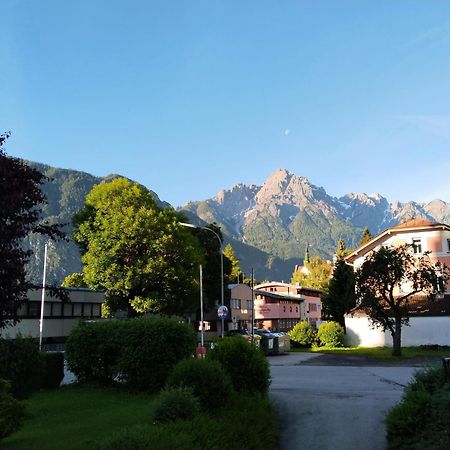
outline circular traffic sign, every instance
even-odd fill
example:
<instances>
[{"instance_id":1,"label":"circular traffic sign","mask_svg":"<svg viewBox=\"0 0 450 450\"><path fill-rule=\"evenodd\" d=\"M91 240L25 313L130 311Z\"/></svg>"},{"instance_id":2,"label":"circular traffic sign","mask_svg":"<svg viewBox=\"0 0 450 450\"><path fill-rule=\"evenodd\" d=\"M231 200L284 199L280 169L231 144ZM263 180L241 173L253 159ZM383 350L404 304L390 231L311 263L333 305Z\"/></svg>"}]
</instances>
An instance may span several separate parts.
<instances>
[{"instance_id":1,"label":"circular traffic sign","mask_svg":"<svg viewBox=\"0 0 450 450\"><path fill-rule=\"evenodd\" d=\"M218 309L218 311L217 311L219 319L223 319L222 320L226 318L228 314L228 309L225 305L221 305Z\"/></svg>"}]
</instances>

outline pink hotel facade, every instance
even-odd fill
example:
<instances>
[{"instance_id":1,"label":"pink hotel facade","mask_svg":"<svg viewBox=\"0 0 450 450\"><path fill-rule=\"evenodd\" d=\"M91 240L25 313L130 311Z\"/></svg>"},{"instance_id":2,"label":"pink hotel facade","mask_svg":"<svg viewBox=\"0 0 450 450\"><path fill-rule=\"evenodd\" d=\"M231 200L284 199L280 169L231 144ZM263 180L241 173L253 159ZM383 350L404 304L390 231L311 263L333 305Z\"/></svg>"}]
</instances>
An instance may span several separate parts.
<instances>
[{"instance_id":1,"label":"pink hotel facade","mask_svg":"<svg viewBox=\"0 0 450 450\"><path fill-rule=\"evenodd\" d=\"M255 305L255 326L259 328L264 328L273 331L288 331L294 327L299 321L306 320L314 326L318 326L321 318L322 305L321 302L321 291L314 289L301 287L297 285L279 282L268 282L257 285L254 289Z\"/></svg>"},{"instance_id":2,"label":"pink hotel facade","mask_svg":"<svg viewBox=\"0 0 450 450\"><path fill-rule=\"evenodd\" d=\"M413 253L418 256L422 255L426 252L430 252L429 257L432 262L439 261L450 268L450 226L442 223L437 223L421 218L414 218L384 231L356 250L346 257L346 261L356 269L360 267L364 261L367 254L381 246L398 246L404 244L411 244ZM446 297L450 292L450 279L446 287Z\"/></svg>"}]
</instances>

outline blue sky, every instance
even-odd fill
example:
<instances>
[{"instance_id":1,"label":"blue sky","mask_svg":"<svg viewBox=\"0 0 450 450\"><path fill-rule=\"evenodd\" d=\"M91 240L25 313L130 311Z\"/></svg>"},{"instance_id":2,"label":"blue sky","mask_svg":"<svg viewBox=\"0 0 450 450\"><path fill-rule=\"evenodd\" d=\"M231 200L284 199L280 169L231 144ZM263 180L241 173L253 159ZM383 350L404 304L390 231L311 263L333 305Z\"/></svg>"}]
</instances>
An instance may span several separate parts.
<instances>
[{"instance_id":1,"label":"blue sky","mask_svg":"<svg viewBox=\"0 0 450 450\"><path fill-rule=\"evenodd\" d=\"M13 131L6 148L10 155L101 175L119 173L143 183L175 206L209 197L239 182L261 184L276 168L286 168L337 195L353 192L378 192L390 199L426 201L437 198L450 201L450 0L369 0L253 1L213 0L117 1L3 0L0 33L0 131Z\"/></svg>"}]
</instances>

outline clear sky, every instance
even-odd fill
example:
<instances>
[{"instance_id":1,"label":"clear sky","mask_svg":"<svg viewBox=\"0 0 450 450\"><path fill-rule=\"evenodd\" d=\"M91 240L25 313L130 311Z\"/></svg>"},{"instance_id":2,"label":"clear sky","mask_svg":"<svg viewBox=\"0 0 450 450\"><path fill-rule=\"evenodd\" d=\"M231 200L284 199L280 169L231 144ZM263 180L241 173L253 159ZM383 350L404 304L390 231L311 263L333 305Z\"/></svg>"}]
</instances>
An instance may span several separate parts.
<instances>
[{"instance_id":1,"label":"clear sky","mask_svg":"<svg viewBox=\"0 0 450 450\"><path fill-rule=\"evenodd\" d=\"M10 155L100 175L119 173L146 185L175 206L210 197L238 182L261 184L276 168L286 168L337 195L353 192L378 192L390 199L428 201L437 197L450 202L450 0L299 0L295 1L259 0L120 0L1 0L0 51L0 131L13 131L6 148Z\"/></svg>"}]
</instances>

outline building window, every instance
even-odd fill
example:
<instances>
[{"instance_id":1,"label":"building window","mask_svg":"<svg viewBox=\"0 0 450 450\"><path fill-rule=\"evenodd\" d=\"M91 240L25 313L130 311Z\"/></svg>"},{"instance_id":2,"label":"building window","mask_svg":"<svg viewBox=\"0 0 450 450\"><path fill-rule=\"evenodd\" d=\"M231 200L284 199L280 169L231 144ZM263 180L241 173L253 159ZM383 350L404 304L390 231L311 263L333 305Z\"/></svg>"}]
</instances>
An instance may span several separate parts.
<instances>
[{"instance_id":1,"label":"building window","mask_svg":"<svg viewBox=\"0 0 450 450\"><path fill-rule=\"evenodd\" d=\"M413 252L414 254L418 254L422 253L421 239L419 238L413 238L412 243L413 248Z\"/></svg>"},{"instance_id":2,"label":"building window","mask_svg":"<svg viewBox=\"0 0 450 450\"><path fill-rule=\"evenodd\" d=\"M233 299L233 297L230 301L230 305L232 309L240 309L241 307L241 300L239 299Z\"/></svg>"},{"instance_id":3,"label":"building window","mask_svg":"<svg viewBox=\"0 0 450 450\"><path fill-rule=\"evenodd\" d=\"M316 312L317 310L317 305L314 303L309 303L308 306L309 311L312 312Z\"/></svg>"},{"instance_id":4,"label":"building window","mask_svg":"<svg viewBox=\"0 0 450 450\"><path fill-rule=\"evenodd\" d=\"M41 306L39 302L31 302L29 303L29 307L28 316L31 317L40 317L40 310Z\"/></svg>"},{"instance_id":5,"label":"building window","mask_svg":"<svg viewBox=\"0 0 450 450\"><path fill-rule=\"evenodd\" d=\"M450 239L447 239L447 251L450 252Z\"/></svg>"}]
</instances>

